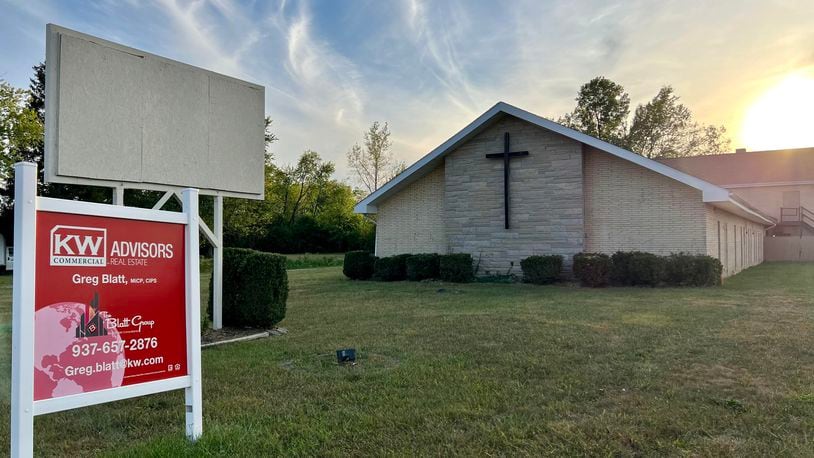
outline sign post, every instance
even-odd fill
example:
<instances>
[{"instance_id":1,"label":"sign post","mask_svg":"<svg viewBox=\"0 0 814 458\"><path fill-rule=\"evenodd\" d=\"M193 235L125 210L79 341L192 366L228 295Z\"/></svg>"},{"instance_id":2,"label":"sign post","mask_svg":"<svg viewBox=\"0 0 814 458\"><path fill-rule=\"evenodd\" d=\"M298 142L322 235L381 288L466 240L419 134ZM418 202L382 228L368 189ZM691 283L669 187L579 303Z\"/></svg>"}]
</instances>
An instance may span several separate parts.
<instances>
[{"instance_id":1,"label":"sign post","mask_svg":"<svg viewBox=\"0 0 814 458\"><path fill-rule=\"evenodd\" d=\"M32 456L33 450L34 359L34 321L35 265L34 259L35 241L36 197L37 173L35 164L23 162L15 164L15 174L14 245L18 254L13 278L12 335L11 449L11 457Z\"/></svg>"},{"instance_id":2,"label":"sign post","mask_svg":"<svg viewBox=\"0 0 814 458\"><path fill-rule=\"evenodd\" d=\"M15 271L13 296L11 456L31 456L33 452L33 416L176 389L185 389L186 433L191 441L202 435L198 190L182 190L183 209L181 213L36 197L36 165L28 163L15 164L15 240L19 268Z\"/></svg>"},{"instance_id":3,"label":"sign post","mask_svg":"<svg viewBox=\"0 0 814 458\"><path fill-rule=\"evenodd\" d=\"M187 223L185 229L185 242L187 249L187 255L185 259L187 273L185 282L186 296L187 333L190 337L187 347L187 362L191 378L190 385L185 389L186 423L186 436L193 441L197 440L202 433L202 402L200 312L199 239L198 191L194 189L186 189L182 192L183 210L187 217Z\"/></svg>"}]
</instances>

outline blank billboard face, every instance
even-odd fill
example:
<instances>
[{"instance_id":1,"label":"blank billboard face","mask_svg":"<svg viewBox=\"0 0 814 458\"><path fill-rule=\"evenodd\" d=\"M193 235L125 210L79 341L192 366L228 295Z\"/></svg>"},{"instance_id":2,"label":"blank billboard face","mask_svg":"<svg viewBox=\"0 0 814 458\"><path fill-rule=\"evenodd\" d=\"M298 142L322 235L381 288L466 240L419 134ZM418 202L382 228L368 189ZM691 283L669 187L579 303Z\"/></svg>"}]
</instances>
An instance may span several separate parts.
<instances>
[{"instance_id":1,"label":"blank billboard face","mask_svg":"<svg viewBox=\"0 0 814 458\"><path fill-rule=\"evenodd\" d=\"M49 24L47 30L46 96L46 180L54 182L167 190L188 187L200 188L201 192L262 199L264 186L264 87L112 43Z\"/></svg>"}]
</instances>

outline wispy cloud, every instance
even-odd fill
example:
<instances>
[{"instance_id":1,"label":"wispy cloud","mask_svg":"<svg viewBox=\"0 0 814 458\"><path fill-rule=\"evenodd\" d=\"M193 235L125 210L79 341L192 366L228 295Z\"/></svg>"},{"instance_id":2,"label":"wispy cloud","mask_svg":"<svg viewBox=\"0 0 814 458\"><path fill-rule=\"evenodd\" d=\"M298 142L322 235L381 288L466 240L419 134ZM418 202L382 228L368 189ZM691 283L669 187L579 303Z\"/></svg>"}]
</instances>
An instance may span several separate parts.
<instances>
[{"instance_id":1,"label":"wispy cloud","mask_svg":"<svg viewBox=\"0 0 814 458\"><path fill-rule=\"evenodd\" d=\"M233 15L222 15L216 18L208 11L208 7L213 4L202 0L197 0L183 5L177 0L155 0L160 9L170 18L175 26L176 43L183 45L196 59L205 61L210 68L219 72L236 75L244 74L238 62L238 56L223 49L214 33L214 24L218 23L217 19L233 19ZM214 2L215 5L222 5L222 2Z\"/></svg>"},{"instance_id":2,"label":"wispy cloud","mask_svg":"<svg viewBox=\"0 0 814 458\"><path fill-rule=\"evenodd\" d=\"M790 71L812 65L814 3L779 0L745 4L736 0L713 2L667 0L655 4L646 0L611 2L592 0L586 2L523 0L508 2L473 2L461 0L402 0L398 3L363 0L353 2L217 0L169 0L80 2L0 0L0 77L25 86L32 65L44 57L44 23L52 22L265 85L267 111L275 120L274 129L280 140L274 148L278 160L291 163L307 147L336 162L340 174L346 173L344 153L373 120L388 121L393 132L395 153L409 163L439 144L500 99L553 118L571 109L578 85L599 74L623 83L635 104L653 96L661 85L671 84L702 121L726 125L734 135L748 104L764 89Z\"/></svg>"}]
</instances>

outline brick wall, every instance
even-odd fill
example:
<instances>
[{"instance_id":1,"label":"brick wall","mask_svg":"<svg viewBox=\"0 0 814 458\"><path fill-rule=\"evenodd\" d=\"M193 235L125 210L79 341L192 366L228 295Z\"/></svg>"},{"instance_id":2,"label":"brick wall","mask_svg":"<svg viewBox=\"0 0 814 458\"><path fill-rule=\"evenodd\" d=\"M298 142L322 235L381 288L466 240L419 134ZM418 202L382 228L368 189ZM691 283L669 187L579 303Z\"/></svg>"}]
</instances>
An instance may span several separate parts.
<instances>
[{"instance_id":1,"label":"brick wall","mask_svg":"<svg viewBox=\"0 0 814 458\"><path fill-rule=\"evenodd\" d=\"M410 184L378 205L376 240L376 256L384 256L405 253L446 253L448 249L443 220L444 168L443 164L427 175Z\"/></svg>"},{"instance_id":2,"label":"brick wall","mask_svg":"<svg viewBox=\"0 0 814 458\"><path fill-rule=\"evenodd\" d=\"M706 254L706 215L701 192L672 179L625 160L590 147L586 147L584 164L585 174L585 251L609 253L634 250L650 252L663 255L681 251L697 254Z\"/></svg>"},{"instance_id":3,"label":"brick wall","mask_svg":"<svg viewBox=\"0 0 814 458\"><path fill-rule=\"evenodd\" d=\"M450 251L468 253L481 262L479 274L512 272L520 275L520 260L534 254L561 254L565 256L566 268L570 268L571 256L582 250L583 213L581 144L568 138L515 118L506 116L496 122L448 155L445 164L445 225ZM505 131L511 133L511 151L529 150L529 156L511 160L510 195L510 230L504 229L503 161L498 159L486 159L485 154L503 152Z\"/></svg>"},{"instance_id":4,"label":"brick wall","mask_svg":"<svg viewBox=\"0 0 814 458\"><path fill-rule=\"evenodd\" d=\"M723 265L723 276L727 277L735 274L749 267L762 263L764 258L763 247L764 227L758 224L710 205L706 205L705 211L706 217L707 254L719 259Z\"/></svg>"}]
</instances>

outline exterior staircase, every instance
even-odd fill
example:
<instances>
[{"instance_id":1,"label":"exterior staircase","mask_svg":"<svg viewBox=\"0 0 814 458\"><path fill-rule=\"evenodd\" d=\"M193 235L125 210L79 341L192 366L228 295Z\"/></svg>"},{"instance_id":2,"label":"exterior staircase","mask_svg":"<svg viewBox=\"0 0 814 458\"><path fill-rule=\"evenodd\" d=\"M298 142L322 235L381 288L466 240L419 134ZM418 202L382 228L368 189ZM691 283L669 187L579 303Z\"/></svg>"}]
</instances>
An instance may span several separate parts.
<instances>
[{"instance_id":1,"label":"exterior staircase","mask_svg":"<svg viewBox=\"0 0 814 458\"><path fill-rule=\"evenodd\" d=\"M777 227L795 232L801 235L804 233L810 234L814 234L814 212L802 206L798 207L781 207L780 216L780 220Z\"/></svg>"}]
</instances>

